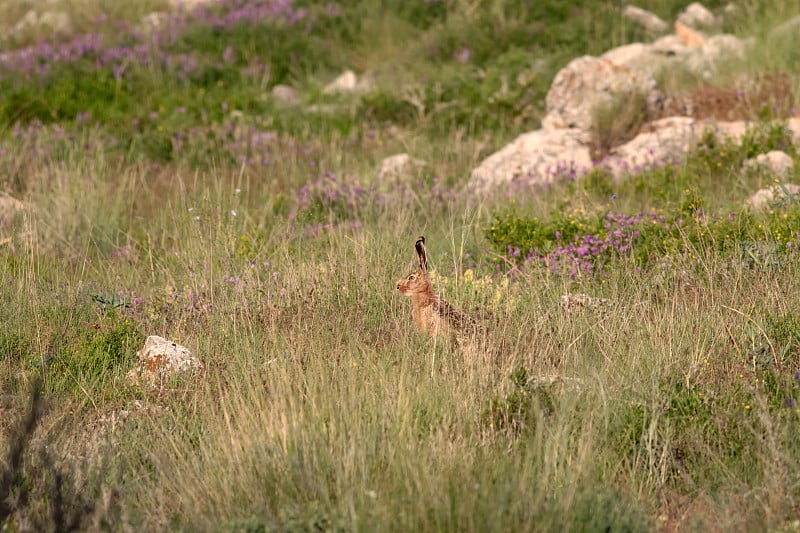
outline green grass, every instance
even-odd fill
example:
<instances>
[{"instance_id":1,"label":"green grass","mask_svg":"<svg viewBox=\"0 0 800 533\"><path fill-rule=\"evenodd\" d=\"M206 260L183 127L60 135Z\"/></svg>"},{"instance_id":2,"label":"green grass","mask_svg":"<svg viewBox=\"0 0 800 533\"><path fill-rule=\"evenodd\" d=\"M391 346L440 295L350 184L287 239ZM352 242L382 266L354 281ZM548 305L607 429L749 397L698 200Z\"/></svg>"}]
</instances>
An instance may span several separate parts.
<instances>
[{"instance_id":1,"label":"green grass","mask_svg":"<svg viewBox=\"0 0 800 533\"><path fill-rule=\"evenodd\" d=\"M557 1L532 4L510 1L345 3L330 17L324 4L308 2L310 26L191 27L170 45L175 53L196 53L200 67L184 78L172 67L135 67L124 83L95 72L92 60L61 66L46 77L0 79L0 190L23 200L27 210L0 221L0 494L10 494L17 513L0 517L0 528L54 527L59 515L86 516L82 529L253 531L360 530L636 531L662 529L792 530L798 503L800 400L800 254L800 206L793 196L760 212L744 207L745 198L760 188L797 179L741 170L744 159L777 147L798 156L783 122L754 124L739 144L707 138L680 166L656 168L618 182L602 171L544 188L502 191L479 202L461 192L472 167L518 133L538 126L551 77L574 56L602 51L640 37L607 3ZM458 343L428 340L413 329L410 302L395 291L396 280L415 268L414 239L424 233L437 291L488 326L485 335ZM161 335L188 346L208 367L198 378L177 378L159 392L141 388L126 378L147 335ZM525 254L546 254L585 236L608 237L607 215L656 214L625 250L615 247L592 255L592 272L550 269ZM795 72L791 47L761 40L741 66L748 74ZM726 20L727 29L762 36L778 14L799 13L800 7L788 1L772 9L748 7L749 20ZM376 179L376 168L384 156L405 151L428 163L394 184ZM345 67L369 76L373 87L362 95L327 95L321 88ZM17 431L40 377L44 403L36 432ZM564 311L561 296L580 292L610 300L600 308ZM296 88L301 105L285 108L267 96L278 82ZM673 18L683 4L665 0L642 5ZM257 58L270 68L256 76L241 68ZM635 117L627 115L610 134L620 136ZM307 110L310 105L333 105L329 114ZM101 1L85 8L93 14L111 6ZM765 46L774 46L770 62L760 63ZM25 450L23 461L12 460L15 444ZM229 44L236 59L219 63ZM13 26L10 6L0 16ZM136 20L134 10L113 16Z\"/></svg>"}]
</instances>

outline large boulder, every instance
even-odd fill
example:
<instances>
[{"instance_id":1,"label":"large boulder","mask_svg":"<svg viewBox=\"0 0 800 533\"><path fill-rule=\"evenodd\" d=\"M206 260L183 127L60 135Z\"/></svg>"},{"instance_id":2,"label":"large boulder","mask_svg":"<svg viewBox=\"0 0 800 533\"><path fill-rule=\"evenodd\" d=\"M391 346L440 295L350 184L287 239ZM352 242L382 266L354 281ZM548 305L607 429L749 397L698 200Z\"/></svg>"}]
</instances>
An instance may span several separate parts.
<instances>
[{"instance_id":1,"label":"large boulder","mask_svg":"<svg viewBox=\"0 0 800 533\"><path fill-rule=\"evenodd\" d=\"M646 106L645 112L653 116L657 114L662 98L652 74L623 66L606 59L590 56L583 56L572 61L564 68L556 74L546 97L547 114L541 123L544 129L558 129L573 128L586 132L594 129L594 111L598 106L611 104L616 99L626 98L638 94L645 96Z\"/></svg>"},{"instance_id":2,"label":"large boulder","mask_svg":"<svg viewBox=\"0 0 800 533\"><path fill-rule=\"evenodd\" d=\"M536 130L519 136L511 143L487 158L472 172L467 188L472 192L481 193L500 185L508 184L516 180L521 180L531 184L547 183L562 175L579 176L585 174L592 166L587 135L583 131L576 129L563 129L559 130Z\"/></svg>"},{"instance_id":3,"label":"large boulder","mask_svg":"<svg viewBox=\"0 0 800 533\"><path fill-rule=\"evenodd\" d=\"M696 145L707 125L689 117L669 117L652 122L648 124L645 132L641 133L627 143L613 149L611 153L602 163L614 176L619 177L651 168L675 163L683 159Z\"/></svg>"}]
</instances>

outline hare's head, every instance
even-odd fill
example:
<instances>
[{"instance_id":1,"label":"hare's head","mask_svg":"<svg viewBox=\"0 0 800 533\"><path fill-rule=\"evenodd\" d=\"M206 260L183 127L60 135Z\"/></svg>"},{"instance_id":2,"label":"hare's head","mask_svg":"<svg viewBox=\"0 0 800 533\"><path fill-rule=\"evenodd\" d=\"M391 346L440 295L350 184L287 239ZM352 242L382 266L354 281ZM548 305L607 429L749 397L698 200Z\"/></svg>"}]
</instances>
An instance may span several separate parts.
<instances>
[{"instance_id":1,"label":"hare's head","mask_svg":"<svg viewBox=\"0 0 800 533\"><path fill-rule=\"evenodd\" d=\"M404 295L409 296L416 294L426 293L430 290L430 282L427 270L427 261L424 236L420 236L415 243L415 248L418 256L419 264L418 269L398 281L397 286L398 291Z\"/></svg>"}]
</instances>

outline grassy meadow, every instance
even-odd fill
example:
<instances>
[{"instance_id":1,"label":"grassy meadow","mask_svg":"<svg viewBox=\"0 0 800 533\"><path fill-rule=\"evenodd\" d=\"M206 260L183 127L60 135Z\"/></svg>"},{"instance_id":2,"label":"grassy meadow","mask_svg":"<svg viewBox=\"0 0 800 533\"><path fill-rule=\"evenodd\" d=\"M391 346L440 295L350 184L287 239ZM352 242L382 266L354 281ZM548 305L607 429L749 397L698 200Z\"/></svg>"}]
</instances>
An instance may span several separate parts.
<instances>
[{"instance_id":1,"label":"grassy meadow","mask_svg":"<svg viewBox=\"0 0 800 533\"><path fill-rule=\"evenodd\" d=\"M25 209L0 214L0 532L89 530L136 531L800 531L800 200L792 196L762 212L743 207L745 199L760 188L799 179L741 168L745 159L775 148L799 156L783 120L793 115L800 78L796 39L768 31L800 12L800 2L752 0L724 19L723 30L756 40L745 59L724 65L711 81L667 71L658 78L666 92L725 91L736 76L782 80L784 91L739 106L739 117L753 122L741 143L708 137L681 165L652 169L618 182L601 170L541 187L519 183L481 199L464 192L471 168L519 134L539 127L551 78L572 58L647 38L620 15L617 2L490 0L355 0L344 2L225 0L194 11L177 11L147 28L138 21L167 2L66 1L74 20L69 35L0 32L0 194L23 202ZM486 325L485 332L463 344L429 339L414 331L410 303L394 290L397 281L415 268L414 240L424 233L437 291ZM207 366L200 377L177 377L159 391L142 388L126 378L147 335L161 335L189 347ZM426 162L404 177L377 179L382 159L401 151ZM357 94L328 94L322 89L344 69L352 69L370 85ZM9 0L0 5L0 28L11 28L35 2ZM574 292L606 299L599 308L563 310L560 297ZM686 5L675 0L644 0L638 4L671 21ZM278 84L295 88L296 103L283 103L270 92ZM598 136L618 134L612 112ZM720 14L726 2L704 4Z\"/></svg>"}]
</instances>

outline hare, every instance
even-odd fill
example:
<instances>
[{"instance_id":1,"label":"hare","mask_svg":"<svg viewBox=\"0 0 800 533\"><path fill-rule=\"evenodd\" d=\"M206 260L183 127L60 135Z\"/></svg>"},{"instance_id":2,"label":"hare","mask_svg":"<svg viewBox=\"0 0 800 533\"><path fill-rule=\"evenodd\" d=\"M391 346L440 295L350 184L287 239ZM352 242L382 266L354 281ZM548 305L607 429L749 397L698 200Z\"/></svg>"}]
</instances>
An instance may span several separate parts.
<instances>
[{"instance_id":1,"label":"hare","mask_svg":"<svg viewBox=\"0 0 800 533\"><path fill-rule=\"evenodd\" d=\"M463 331L472 322L467 316L434 293L427 269L427 259L424 236L420 236L416 241L415 246L419 262L418 269L397 282L397 290L402 294L411 298L413 307L412 316L415 326L421 332L433 336L449 336Z\"/></svg>"}]
</instances>

